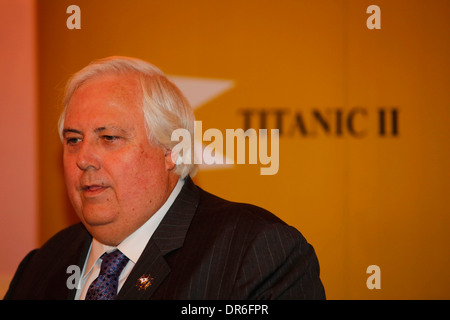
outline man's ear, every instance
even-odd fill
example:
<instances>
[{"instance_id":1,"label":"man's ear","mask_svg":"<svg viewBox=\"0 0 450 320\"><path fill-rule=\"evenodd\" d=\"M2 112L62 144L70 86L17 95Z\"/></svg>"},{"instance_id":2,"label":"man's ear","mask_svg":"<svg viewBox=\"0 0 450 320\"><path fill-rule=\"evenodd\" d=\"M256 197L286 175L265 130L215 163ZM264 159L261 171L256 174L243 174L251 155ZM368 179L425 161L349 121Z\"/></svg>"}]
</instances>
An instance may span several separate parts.
<instances>
[{"instance_id":1,"label":"man's ear","mask_svg":"<svg viewBox=\"0 0 450 320\"><path fill-rule=\"evenodd\" d=\"M176 160L178 156L177 154L173 154L172 150L166 150L165 155L165 162L166 168L169 172L170 171L174 169L176 164Z\"/></svg>"}]
</instances>

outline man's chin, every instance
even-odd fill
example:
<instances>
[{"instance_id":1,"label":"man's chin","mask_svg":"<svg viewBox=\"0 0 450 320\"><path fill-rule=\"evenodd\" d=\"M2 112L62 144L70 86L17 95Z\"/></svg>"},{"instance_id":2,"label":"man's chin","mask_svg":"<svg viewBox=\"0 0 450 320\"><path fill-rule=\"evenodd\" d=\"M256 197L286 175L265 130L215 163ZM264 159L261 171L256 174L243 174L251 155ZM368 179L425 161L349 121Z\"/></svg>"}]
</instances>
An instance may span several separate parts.
<instances>
[{"instance_id":1,"label":"man's chin","mask_svg":"<svg viewBox=\"0 0 450 320\"><path fill-rule=\"evenodd\" d=\"M114 220L112 219L85 219L81 222L88 228L93 228L98 227L107 226L114 222Z\"/></svg>"},{"instance_id":2,"label":"man's chin","mask_svg":"<svg viewBox=\"0 0 450 320\"><path fill-rule=\"evenodd\" d=\"M90 234L97 240L103 244L112 246L116 246L124 239L121 239L120 230L116 221L115 216L99 215L95 215L83 214L82 222Z\"/></svg>"},{"instance_id":3,"label":"man's chin","mask_svg":"<svg viewBox=\"0 0 450 320\"><path fill-rule=\"evenodd\" d=\"M117 213L108 211L92 210L84 210L81 214L80 218L84 225L85 224L87 228L89 226L94 227L105 226L110 224L114 222L117 218Z\"/></svg>"},{"instance_id":4,"label":"man's chin","mask_svg":"<svg viewBox=\"0 0 450 320\"><path fill-rule=\"evenodd\" d=\"M124 239L119 229L115 227L114 223L109 223L105 224L101 224L95 225L84 224L86 228L93 238L94 238L101 243L105 245L112 246L116 246L121 243Z\"/></svg>"}]
</instances>

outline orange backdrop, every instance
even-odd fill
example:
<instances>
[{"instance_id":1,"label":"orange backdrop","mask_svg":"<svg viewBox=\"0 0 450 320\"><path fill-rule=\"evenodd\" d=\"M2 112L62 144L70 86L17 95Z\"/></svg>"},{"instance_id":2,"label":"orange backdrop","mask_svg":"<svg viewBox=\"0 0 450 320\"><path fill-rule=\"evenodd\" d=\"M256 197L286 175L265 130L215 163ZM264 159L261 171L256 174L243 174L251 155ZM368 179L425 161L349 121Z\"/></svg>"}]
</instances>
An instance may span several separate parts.
<instances>
[{"instance_id":1,"label":"orange backdrop","mask_svg":"<svg viewBox=\"0 0 450 320\"><path fill-rule=\"evenodd\" d=\"M3 298L13 274L18 264L28 252L37 246L37 174L36 119L37 115L36 64L36 44L35 39L36 19L34 2L27 0L15 0L13 1L0 1L0 135L0 263L0 299Z\"/></svg>"},{"instance_id":2,"label":"orange backdrop","mask_svg":"<svg viewBox=\"0 0 450 320\"><path fill-rule=\"evenodd\" d=\"M68 76L94 59L112 55L135 56L154 63L167 74L188 77L193 80L214 79L230 84L194 106L196 118L203 121L203 129L218 128L224 133L227 128L280 128L280 167L277 175L263 176L259 174L260 165L237 165L200 171L194 180L202 187L227 199L253 203L266 208L300 230L316 249L328 299L450 299L450 255L449 152L450 89L450 4L447 0L419 1L280 0L276 1L142 1L104 0L89 1L43 0L37 2L39 90L39 244L43 242L60 229L76 221L65 193L61 169L61 149L56 128L63 86ZM366 8L374 3L381 9L381 29L368 29ZM381 289L368 290L366 268L376 264L381 270ZM65 24L71 14L66 12L67 6L77 4L81 13L80 29L68 29Z\"/></svg>"}]
</instances>

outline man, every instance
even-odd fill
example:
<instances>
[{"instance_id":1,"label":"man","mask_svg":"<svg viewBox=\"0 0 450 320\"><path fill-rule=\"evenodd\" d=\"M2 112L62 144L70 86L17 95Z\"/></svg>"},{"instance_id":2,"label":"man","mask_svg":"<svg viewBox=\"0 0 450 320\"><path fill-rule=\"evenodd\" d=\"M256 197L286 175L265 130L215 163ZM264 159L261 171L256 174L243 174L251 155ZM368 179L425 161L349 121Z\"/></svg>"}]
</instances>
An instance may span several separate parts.
<instances>
[{"instance_id":1,"label":"man","mask_svg":"<svg viewBox=\"0 0 450 320\"><path fill-rule=\"evenodd\" d=\"M63 147L64 174L69 197L81 222L60 232L40 248L29 253L21 263L4 299L322 299L326 297L319 276L319 266L314 250L299 232L265 210L251 205L228 202L204 191L195 185L189 176L195 174L196 166L178 160L181 155L171 152L176 142L170 139L174 129L185 128L193 135L194 116L191 108L179 90L155 67L141 60L123 57L112 57L93 62L72 77L66 88L65 105L59 126ZM72 281L72 271L79 269L80 273L79 281Z\"/></svg>"}]
</instances>

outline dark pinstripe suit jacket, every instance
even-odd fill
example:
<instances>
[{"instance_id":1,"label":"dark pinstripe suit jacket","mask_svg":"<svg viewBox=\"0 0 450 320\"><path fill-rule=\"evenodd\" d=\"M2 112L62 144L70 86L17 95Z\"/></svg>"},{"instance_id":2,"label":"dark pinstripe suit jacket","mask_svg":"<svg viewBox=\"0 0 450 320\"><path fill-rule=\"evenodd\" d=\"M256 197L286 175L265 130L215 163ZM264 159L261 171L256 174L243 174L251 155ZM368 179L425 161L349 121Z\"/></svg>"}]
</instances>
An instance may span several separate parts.
<instances>
[{"instance_id":1,"label":"dark pinstripe suit jacket","mask_svg":"<svg viewBox=\"0 0 450 320\"><path fill-rule=\"evenodd\" d=\"M298 231L265 210L251 205L233 203L219 198L206 192L194 185L189 177L179 195L150 240L119 293L118 299L325 299L325 293L319 275L319 265L313 248ZM11 283L5 299L74 299L75 289L68 290L66 282L71 273L67 273L67 267L71 265L83 266L91 240L91 237L82 224L77 224L60 232L40 248L29 253L21 263ZM146 290L140 289L136 281L143 275L149 275L153 280Z\"/></svg>"}]
</instances>

